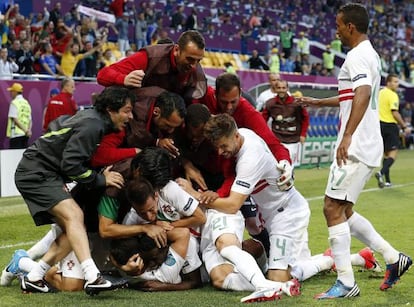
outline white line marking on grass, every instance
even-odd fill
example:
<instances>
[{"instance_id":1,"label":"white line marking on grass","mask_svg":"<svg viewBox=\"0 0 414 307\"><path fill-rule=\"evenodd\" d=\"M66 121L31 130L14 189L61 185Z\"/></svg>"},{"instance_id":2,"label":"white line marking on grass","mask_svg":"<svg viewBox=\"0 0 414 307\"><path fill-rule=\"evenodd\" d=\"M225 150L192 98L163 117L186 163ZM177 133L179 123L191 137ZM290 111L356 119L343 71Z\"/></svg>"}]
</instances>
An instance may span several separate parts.
<instances>
[{"instance_id":1,"label":"white line marking on grass","mask_svg":"<svg viewBox=\"0 0 414 307\"><path fill-rule=\"evenodd\" d=\"M386 188L386 187L382 189L379 188L375 188L365 189L360 193L373 192L383 190L393 189L394 188L399 188L414 185L414 182L409 183L394 185L392 187ZM307 201L311 201L324 199L325 195L321 195L323 196L318 196L314 197L306 198Z\"/></svg>"},{"instance_id":2,"label":"white line marking on grass","mask_svg":"<svg viewBox=\"0 0 414 307\"><path fill-rule=\"evenodd\" d=\"M4 249L18 247L28 245L33 245L38 242L36 241L31 241L27 242L21 242L16 244L4 245L0 246L0 249Z\"/></svg>"},{"instance_id":3,"label":"white line marking on grass","mask_svg":"<svg viewBox=\"0 0 414 307\"><path fill-rule=\"evenodd\" d=\"M414 185L414 182L409 183L394 185L390 188L386 188L382 189L378 188L372 188L363 190L362 193L379 191L380 190L384 190L409 186ZM2 245L1 244L0 249L4 249L22 246L35 244L38 241L31 241L27 242L22 242L15 244L6 245ZM311 201L324 199L324 195L320 196L313 197L307 198L306 199L307 201ZM24 204L20 205L16 205L9 207L7 207L8 209L13 208L22 208L27 205Z\"/></svg>"}]
</instances>

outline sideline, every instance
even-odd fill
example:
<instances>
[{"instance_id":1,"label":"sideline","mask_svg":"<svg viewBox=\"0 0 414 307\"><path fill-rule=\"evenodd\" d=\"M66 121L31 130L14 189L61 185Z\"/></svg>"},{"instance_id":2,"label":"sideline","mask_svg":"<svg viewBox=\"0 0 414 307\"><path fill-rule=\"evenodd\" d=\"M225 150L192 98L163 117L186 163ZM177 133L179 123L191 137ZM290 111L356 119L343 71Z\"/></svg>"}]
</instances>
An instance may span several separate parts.
<instances>
[{"instance_id":1,"label":"sideline","mask_svg":"<svg viewBox=\"0 0 414 307\"><path fill-rule=\"evenodd\" d=\"M36 243L38 241L31 241L27 242L21 242L16 244L2 245L0 246L0 250L5 249L23 246L28 245L32 245ZM0 216L5 213L9 211L13 208L14 209L22 209L26 208L26 204L21 204L19 205L15 205L8 207L4 208L0 207ZM414 185L414 181L410 183L394 185L393 184L392 188L400 188ZM312 197L305 199L309 202L317 200L321 200L324 199L324 195L320 196ZM361 193L373 192L382 190L384 189L376 188L371 188L369 189L364 189Z\"/></svg>"}]
</instances>

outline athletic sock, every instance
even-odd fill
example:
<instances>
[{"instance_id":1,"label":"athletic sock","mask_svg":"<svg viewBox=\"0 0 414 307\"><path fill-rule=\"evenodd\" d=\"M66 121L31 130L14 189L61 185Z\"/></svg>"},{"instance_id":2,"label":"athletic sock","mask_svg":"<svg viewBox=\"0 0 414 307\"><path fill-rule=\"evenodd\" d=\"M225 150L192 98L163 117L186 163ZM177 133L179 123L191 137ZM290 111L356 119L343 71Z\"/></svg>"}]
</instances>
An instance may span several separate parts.
<instances>
[{"instance_id":1,"label":"athletic sock","mask_svg":"<svg viewBox=\"0 0 414 307\"><path fill-rule=\"evenodd\" d=\"M349 226L347 222L345 222L334 226L328 227L329 235L329 240L333 255L337 272L338 278L346 286L351 287L355 284L355 280L352 267L350 253L350 247L351 239Z\"/></svg>"},{"instance_id":2,"label":"athletic sock","mask_svg":"<svg viewBox=\"0 0 414 307\"><path fill-rule=\"evenodd\" d=\"M389 264L397 262L399 257L399 252L392 247L375 229L373 226L367 219L356 212L355 211L349 219L348 218L348 222L350 229L352 237L353 236L369 247L373 250L379 253L383 256L386 263Z\"/></svg>"},{"instance_id":3,"label":"athletic sock","mask_svg":"<svg viewBox=\"0 0 414 307\"><path fill-rule=\"evenodd\" d=\"M28 280L34 282L43 279L46 273L51 267L51 266L44 261L40 259L28 274L27 276Z\"/></svg>"},{"instance_id":4,"label":"athletic sock","mask_svg":"<svg viewBox=\"0 0 414 307\"><path fill-rule=\"evenodd\" d=\"M82 262L81 265L82 270L85 276L85 280L88 282L94 282L97 278L97 277L100 272L96 266L96 265L92 258L89 258Z\"/></svg>"},{"instance_id":5,"label":"athletic sock","mask_svg":"<svg viewBox=\"0 0 414 307\"><path fill-rule=\"evenodd\" d=\"M365 260L361 255L357 254L351 254L351 262L353 266L357 266L364 267L365 265Z\"/></svg>"},{"instance_id":6,"label":"athletic sock","mask_svg":"<svg viewBox=\"0 0 414 307\"><path fill-rule=\"evenodd\" d=\"M19 261L18 266L20 270L27 273L27 272L31 272L37 264L37 262L32 259L28 257L22 257Z\"/></svg>"},{"instance_id":7,"label":"athletic sock","mask_svg":"<svg viewBox=\"0 0 414 307\"><path fill-rule=\"evenodd\" d=\"M393 163L394 163L394 159L390 157L383 159L383 166L381 170L381 172L385 177L386 182L391 182L389 172L390 174L390 169Z\"/></svg>"},{"instance_id":8,"label":"athletic sock","mask_svg":"<svg viewBox=\"0 0 414 307\"><path fill-rule=\"evenodd\" d=\"M312 257L311 260L299 261L292 267L291 272L292 276L300 281L303 281L317 274L317 273L331 269L334 262L331 256L324 256L321 254Z\"/></svg>"},{"instance_id":9,"label":"athletic sock","mask_svg":"<svg viewBox=\"0 0 414 307\"><path fill-rule=\"evenodd\" d=\"M51 245L62 232L62 229L56 224L52 224L51 227L52 227L46 235L34 245L27 251L28 254L31 259L36 260L42 257L49 249Z\"/></svg>"},{"instance_id":10,"label":"athletic sock","mask_svg":"<svg viewBox=\"0 0 414 307\"><path fill-rule=\"evenodd\" d=\"M223 282L222 288L225 290L242 291L253 291L256 289L255 288L242 274L233 272L229 274L228 274Z\"/></svg>"}]
</instances>

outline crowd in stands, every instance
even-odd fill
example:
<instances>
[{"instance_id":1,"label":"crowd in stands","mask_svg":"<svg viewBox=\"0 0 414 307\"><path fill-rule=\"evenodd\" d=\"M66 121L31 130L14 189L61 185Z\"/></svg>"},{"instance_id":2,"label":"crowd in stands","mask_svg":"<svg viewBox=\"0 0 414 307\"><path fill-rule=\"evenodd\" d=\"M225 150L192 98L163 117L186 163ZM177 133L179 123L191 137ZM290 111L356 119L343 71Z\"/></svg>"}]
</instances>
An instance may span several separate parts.
<instances>
[{"instance_id":1,"label":"crowd in stands","mask_svg":"<svg viewBox=\"0 0 414 307\"><path fill-rule=\"evenodd\" d=\"M96 1L92 0L76 1L70 0L63 2L51 1L50 7L25 17L20 14L18 5L14 5L8 10L2 8L3 15L0 26L2 45L8 47L9 57L20 67L16 72L23 74L40 73L55 75L77 76L94 77L100 68L146 45L170 38L175 40L183 30L196 29L206 37L207 49L241 53L251 55L257 53L265 65L260 65L260 69L268 69L312 75L334 75L332 67L336 52L343 51L339 41L336 37L335 12L344 1L340 0L315 0L310 7L305 0L286 0L280 1L258 0L213 1L199 0L130 1L120 0ZM414 83L413 38L412 31L414 24L414 4L398 0L372 0L365 2L371 16L370 38L382 58L383 71L387 73L397 73L401 80ZM116 17L116 23L107 23L79 14L77 8L79 4L112 14ZM320 61L310 62L309 41L317 41L327 46ZM66 51L70 59L70 69L60 67L62 58ZM52 55L46 52L48 42L52 47ZM248 62L245 67L256 68ZM21 54L19 58L15 57L18 50ZM110 44L116 40L119 45Z\"/></svg>"}]
</instances>

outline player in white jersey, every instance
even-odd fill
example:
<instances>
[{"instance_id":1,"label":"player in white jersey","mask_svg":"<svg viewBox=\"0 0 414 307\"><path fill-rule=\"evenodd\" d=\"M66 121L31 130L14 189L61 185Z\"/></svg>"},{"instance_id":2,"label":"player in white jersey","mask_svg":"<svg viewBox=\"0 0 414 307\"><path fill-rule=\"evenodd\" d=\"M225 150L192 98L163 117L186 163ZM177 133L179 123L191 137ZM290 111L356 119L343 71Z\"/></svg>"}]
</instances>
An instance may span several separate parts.
<instances>
[{"instance_id":1,"label":"player in white jersey","mask_svg":"<svg viewBox=\"0 0 414 307\"><path fill-rule=\"evenodd\" d=\"M338 136L336 150L325 193L324 213L328 226L330 244L332 249L338 274L337 281L329 290L316 296L317 299L329 299L358 296L360 292L359 288L355 281L350 258L350 236L352 235L374 250L382 254L387 265L385 276L380 286L381 290L389 289L398 281L400 277L412 264L411 258L396 250L378 234L371 223L365 218L353 210L353 206L365 184L371 176L375 168L380 165L383 149L380 131L377 106L381 67L379 56L373 48L367 36L369 17L366 8L360 4L348 3L340 8L336 17L337 33L342 43L351 48L347 56L338 76L339 96L320 99L302 98L302 103L318 106L339 106L341 127Z\"/></svg>"},{"instance_id":2,"label":"player in white jersey","mask_svg":"<svg viewBox=\"0 0 414 307\"><path fill-rule=\"evenodd\" d=\"M127 188L127 199L132 204L132 208L124 218L123 224L130 225L153 223L169 229L169 233L181 228L198 227L205 222L205 215L198 206L198 201L179 187L177 183L171 181L163 188L157 192L152 188L150 183L142 178L136 178L129 182ZM201 266L201 261L198 255L198 240L194 235L188 236L188 248L186 247L184 252L178 253L174 246L170 247L170 258L166 259L167 264L155 272L147 273L139 277L145 280L156 280L165 283L176 284L181 282L181 279L175 281L173 276L179 276L179 273L188 274L193 272ZM160 213L164 218L169 217L163 221L156 219ZM183 244L179 244L180 250ZM167 260L176 259L172 262ZM173 240L170 236L168 240Z\"/></svg>"}]
</instances>

